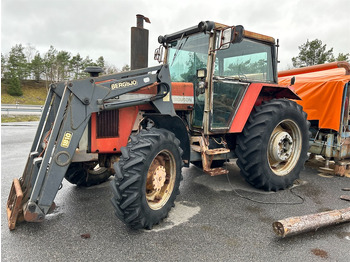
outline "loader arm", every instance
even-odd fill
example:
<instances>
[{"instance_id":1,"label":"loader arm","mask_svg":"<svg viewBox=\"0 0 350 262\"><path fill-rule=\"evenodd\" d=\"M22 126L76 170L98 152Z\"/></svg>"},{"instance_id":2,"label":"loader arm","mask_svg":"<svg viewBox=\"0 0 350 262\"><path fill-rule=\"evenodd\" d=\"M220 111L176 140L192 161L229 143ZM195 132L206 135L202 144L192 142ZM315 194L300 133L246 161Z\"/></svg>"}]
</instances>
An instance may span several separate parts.
<instances>
[{"instance_id":1,"label":"loader arm","mask_svg":"<svg viewBox=\"0 0 350 262\"><path fill-rule=\"evenodd\" d=\"M17 221L39 222L43 220L46 214L54 208L54 200L83 133L90 119L92 113L148 103L153 104L155 110L162 114L175 115L171 97L171 86L169 70L167 64L159 66L131 71L124 73L73 81L64 83L52 84L49 91L43 111L22 177L14 180L7 203L7 211L9 226L11 230L15 228ZM119 100L119 96L153 85L158 86L157 93L151 97L147 96L132 100ZM48 143L43 143L44 138Z\"/></svg>"}]
</instances>

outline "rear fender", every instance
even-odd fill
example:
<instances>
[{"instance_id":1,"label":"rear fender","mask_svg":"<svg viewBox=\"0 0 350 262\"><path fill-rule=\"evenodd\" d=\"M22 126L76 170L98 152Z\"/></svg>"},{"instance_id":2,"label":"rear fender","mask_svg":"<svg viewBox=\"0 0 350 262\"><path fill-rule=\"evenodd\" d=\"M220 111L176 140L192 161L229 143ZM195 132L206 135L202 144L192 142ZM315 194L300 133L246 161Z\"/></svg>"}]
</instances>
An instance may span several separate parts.
<instances>
[{"instance_id":1,"label":"rear fender","mask_svg":"<svg viewBox=\"0 0 350 262\"><path fill-rule=\"evenodd\" d=\"M249 87L243 99L234 119L228 132L229 133L238 133L242 131L254 106L258 106L264 101L268 101L275 98L285 98L297 100L301 100L301 98L289 87L273 85L274 84L252 83Z\"/></svg>"}]
</instances>

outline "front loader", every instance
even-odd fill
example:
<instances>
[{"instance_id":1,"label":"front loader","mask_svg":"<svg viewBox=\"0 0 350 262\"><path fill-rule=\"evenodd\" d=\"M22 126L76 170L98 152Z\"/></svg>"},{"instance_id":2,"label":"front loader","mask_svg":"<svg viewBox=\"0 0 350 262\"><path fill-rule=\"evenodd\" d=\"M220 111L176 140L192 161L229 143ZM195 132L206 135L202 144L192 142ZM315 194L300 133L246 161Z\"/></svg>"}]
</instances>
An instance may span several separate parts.
<instances>
[{"instance_id":1,"label":"front loader","mask_svg":"<svg viewBox=\"0 0 350 262\"><path fill-rule=\"evenodd\" d=\"M242 26L228 26L210 21L206 21L187 29L168 35L161 36L157 39L161 45L155 52L155 56L162 65L109 75L99 76L100 68L89 68L90 78L64 82L51 85L44 109L22 177L14 180L7 204L7 211L10 229L14 229L17 221L40 222L55 208L54 200L64 178L78 186L88 186L104 182L112 173L114 177L111 184L113 195L111 200L117 217L132 228L151 228L165 217L173 206L179 191L182 167L189 167L191 163L202 168L204 172L212 176L229 173L222 165L229 159L235 158L243 176L250 184L258 188L276 191L291 186L298 177L307 157L308 141L308 122L301 106L288 99L300 99L289 87L277 85L277 64L275 40L270 37L245 30Z\"/></svg>"}]
</instances>

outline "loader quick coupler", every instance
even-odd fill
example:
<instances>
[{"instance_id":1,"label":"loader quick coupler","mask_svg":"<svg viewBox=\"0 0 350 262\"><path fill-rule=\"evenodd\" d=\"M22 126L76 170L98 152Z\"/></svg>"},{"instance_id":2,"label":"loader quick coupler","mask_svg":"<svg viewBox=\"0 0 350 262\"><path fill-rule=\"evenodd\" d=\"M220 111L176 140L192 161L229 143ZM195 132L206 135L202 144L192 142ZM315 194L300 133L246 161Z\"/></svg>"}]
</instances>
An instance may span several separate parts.
<instances>
[{"instance_id":1,"label":"loader quick coupler","mask_svg":"<svg viewBox=\"0 0 350 262\"><path fill-rule=\"evenodd\" d=\"M16 177L13 182L11 188L7 203L7 213L9 229L12 230L14 229L16 225L16 221L22 219L18 219L19 214L23 212L21 209L21 203L23 198L23 194L19 180Z\"/></svg>"},{"instance_id":2,"label":"loader quick coupler","mask_svg":"<svg viewBox=\"0 0 350 262\"><path fill-rule=\"evenodd\" d=\"M29 202L25 205L22 203L24 194L23 193L21 185L20 180L16 178L13 182L9 195L7 203L7 209L8 225L10 230L14 230L17 222L27 221L28 222L41 222L45 219L45 214L41 210L34 202ZM57 205L53 202L49 209L48 214L52 212Z\"/></svg>"}]
</instances>

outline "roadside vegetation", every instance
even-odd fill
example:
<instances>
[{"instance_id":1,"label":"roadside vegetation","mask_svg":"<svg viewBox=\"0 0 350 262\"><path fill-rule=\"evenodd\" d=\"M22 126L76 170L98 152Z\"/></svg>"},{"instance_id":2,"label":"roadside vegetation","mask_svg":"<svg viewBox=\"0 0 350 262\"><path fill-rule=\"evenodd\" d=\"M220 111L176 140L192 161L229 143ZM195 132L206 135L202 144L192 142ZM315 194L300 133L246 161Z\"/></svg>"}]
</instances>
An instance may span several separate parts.
<instances>
[{"instance_id":1,"label":"roadside vegetation","mask_svg":"<svg viewBox=\"0 0 350 262\"><path fill-rule=\"evenodd\" d=\"M6 54L1 53L1 104L8 104L33 105L44 105L50 83L87 77L89 75L84 71L86 67L92 66L96 66L100 67L104 70L104 74L110 74L122 71L130 70L127 64L121 70L110 64L101 56L95 61L88 56L83 57L78 53L74 55L67 51L63 50L57 50L51 45L46 53L41 53L33 46L29 44L26 47L19 43L11 48L10 52ZM1 118L1 122L36 121L40 118L36 116L12 116L4 114Z\"/></svg>"},{"instance_id":2,"label":"roadside vegetation","mask_svg":"<svg viewBox=\"0 0 350 262\"><path fill-rule=\"evenodd\" d=\"M1 76L2 82L7 84L6 93L10 95L19 97L23 96L23 88L25 80L34 80L37 82L43 81L47 90L50 83L68 80L77 79L88 76L88 73L84 71L87 67L96 66L101 67L105 74L109 74L129 70L129 66L125 65L121 70L110 64L101 56L97 59L95 61L88 56L83 57L78 53L75 55L68 51L55 49L52 45L49 47L48 51L42 54L33 46L29 44L26 47L21 44L17 44L11 48L10 52L6 54L1 53Z\"/></svg>"},{"instance_id":3,"label":"roadside vegetation","mask_svg":"<svg viewBox=\"0 0 350 262\"><path fill-rule=\"evenodd\" d=\"M33 105L44 105L47 94L47 90L45 87L45 82L41 81L37 82L33 80L24 80L22 86L22 92L23 92L22 96L13 96L9 95L6 91L9 85L2 81L1 86L1 104L10 104ZM10 115L2 114L1 117L1 123L16 122L39 121L40 117L33 115Z\"/></svg>"},{"instance_id":4,"label":"roadside vegetation","mask_svg":"<svg viewBox=\"0 0 350 262\"><path fill-rule=\"evenodd\" d=\"M8 115L2 115L1 118L1 123L19 122L23 122L38 121L40 120L40 116L24 115L12 115L6 116Z\"/></svg>"},{"instance_id":5,"label":"roadside vegetation","mask_svg":"<svg viewBox=\"0 0 350 262\"><path fill-rule=\"evenodd\" d=\"M22 90L23 94L20 96L15 96L9 95L7 92L8 86L9 85L2 81L1 86L1 103L4 104L11 104L40 105L44 105L47 94L47 90L45 87L45 83L46 82L42 81L37 82L33 80L24 80L22 84Z\"/></svg>"}]
</instances>

